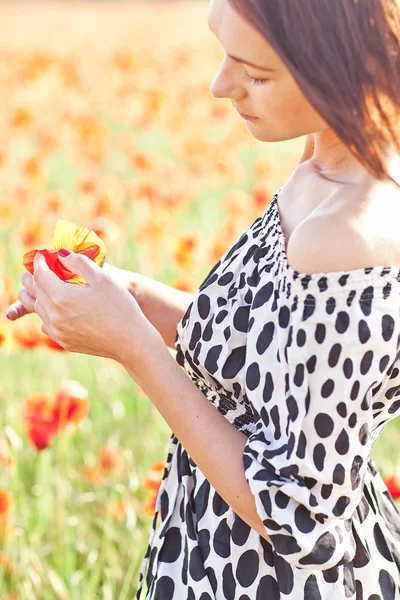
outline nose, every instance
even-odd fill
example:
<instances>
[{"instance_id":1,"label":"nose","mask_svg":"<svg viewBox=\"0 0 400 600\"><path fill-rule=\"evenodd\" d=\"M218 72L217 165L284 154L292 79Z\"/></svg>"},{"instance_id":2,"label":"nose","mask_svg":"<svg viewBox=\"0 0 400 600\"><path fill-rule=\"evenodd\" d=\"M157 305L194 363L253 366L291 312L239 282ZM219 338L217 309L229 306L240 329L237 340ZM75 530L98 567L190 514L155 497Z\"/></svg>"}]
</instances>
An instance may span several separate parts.
<instances>
[{"instance_id":1,"label":"nose","mask_svg":"<svg viewBox=\"0 0 400 600\"><path fill-rule=\"evenodd\" d=\"M244 87L237 83L233 75L231 70L226 67L224 62L212 83L210 89L212 95L217 98L229 98L237 102L241 101L245 97L246 93Z\"/></svg>"}]
</instances>

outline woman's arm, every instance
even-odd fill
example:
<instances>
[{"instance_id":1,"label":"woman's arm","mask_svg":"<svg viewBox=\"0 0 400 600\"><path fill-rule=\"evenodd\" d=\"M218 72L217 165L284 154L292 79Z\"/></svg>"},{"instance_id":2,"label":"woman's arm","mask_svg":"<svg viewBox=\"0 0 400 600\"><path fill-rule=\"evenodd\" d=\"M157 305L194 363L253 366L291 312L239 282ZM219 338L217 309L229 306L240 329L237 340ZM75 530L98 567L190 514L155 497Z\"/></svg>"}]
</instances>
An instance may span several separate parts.
<instances>
[{"instance_id":1,"label":"woman's arm","mask_svg":"<svg viewBox=\"0 0 400 600\"><path fill-rule=\"evenodd\" d=\"M177 326L193 299L193 295L174 288L143 275L126 271L128 279L127 288L136 300L145 316L157 330L164 340L167 347L174 348Z\"/></svg>"},{"instance_id":2,"label":"woman's arm","mask_svg":"<svg viewBox=\"0 0 400 600\"><path fill-rule=\"evenodd\" d=\"M156 343L137 352L132 352L132 344L125 342L125 348L121 348L121 357L119 361L129 374L146 394L215 490L240 517L265 540L271 541L257 512L254 497L246 480L243 459L243 453L248 437L237 429L212 405L181 368L164 346ZM126 340L129 339L129 326ZM132 331L132 340L136 334Z\"/></svg>"},{"instance_id":3,"label":"woman's arm","mask_svg":"<svg viewBox=\"0 0 400 600\"><path fill-rule=\"evenodd\" d=\"M191 294L181 291L137 273L121 269L105 262L102 269L114 279L120 282L131 293L138 303L143 313L160 334L168 347L174 348L177 325L193 298ZM32 275L27 272L22 275L22 282L25 287L18 294L19 300L9 306L7 313L9 320L13 321L27 314L34 312L34 306L35 298L30 295L30 291L32 283Z\"/></svg>"}]
</instances>

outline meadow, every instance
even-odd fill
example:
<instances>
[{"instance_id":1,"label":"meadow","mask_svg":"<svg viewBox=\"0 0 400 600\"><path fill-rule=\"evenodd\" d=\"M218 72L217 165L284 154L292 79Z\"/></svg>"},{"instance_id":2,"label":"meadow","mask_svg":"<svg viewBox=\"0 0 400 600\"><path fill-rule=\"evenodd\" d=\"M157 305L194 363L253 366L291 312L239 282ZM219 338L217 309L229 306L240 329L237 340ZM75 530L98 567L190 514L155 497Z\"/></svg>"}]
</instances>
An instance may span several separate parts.
<instances>
[{"instance_id":1,"label":"meadow","mask_svg":"<svg viewBox=\"0 0 400 600\"><path fill-rule=\"evenodd\" d=\"M0 25L0 554L0 600L133 600L150 530L155 497L171 431L145 395L121 366L111 360L65 352L41 332L39 318L33 314L12 323L5 318L6 309L18 296L24 253L34 248L48 248L58 219L65 219L95 231L106 243L108 263L151 277L194 294L204 277L245 228L263 213L276 190L285 182L300 158L304 139L268 145L254 140L229 100L212 98L210 87L224 53L207 26L207 2L193 1L167 3L3 3ZM371 454L385 479L400 475L396 450L400 441L398 422L388 424ZM52 430L55 411L64 415L63 426Z\"/></svg>"}]
</instances>

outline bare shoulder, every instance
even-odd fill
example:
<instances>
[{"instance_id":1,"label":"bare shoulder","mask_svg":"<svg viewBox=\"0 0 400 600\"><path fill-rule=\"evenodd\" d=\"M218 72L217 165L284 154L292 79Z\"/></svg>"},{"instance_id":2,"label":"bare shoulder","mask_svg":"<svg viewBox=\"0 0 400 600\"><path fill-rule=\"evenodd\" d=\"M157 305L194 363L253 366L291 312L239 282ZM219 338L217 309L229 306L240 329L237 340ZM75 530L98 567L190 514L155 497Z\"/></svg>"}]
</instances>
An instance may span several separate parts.
<instances>
[{"instance_id":1,"label":"bare shoulder","mask_svg":"<svg viewBox=\"0 0 400 600\"><path fill-rule=\"evenodd\" d=\"M287 250L287 259L291 267L302 273L312 274L339 271L349 271L362 268L381 266L400 266L400 191L382 188L376 190L375 196L364 203L365 209L356 213L352 211L325 214L321 213L304 220L291 235Z\"/></svg>"}]
</instances>

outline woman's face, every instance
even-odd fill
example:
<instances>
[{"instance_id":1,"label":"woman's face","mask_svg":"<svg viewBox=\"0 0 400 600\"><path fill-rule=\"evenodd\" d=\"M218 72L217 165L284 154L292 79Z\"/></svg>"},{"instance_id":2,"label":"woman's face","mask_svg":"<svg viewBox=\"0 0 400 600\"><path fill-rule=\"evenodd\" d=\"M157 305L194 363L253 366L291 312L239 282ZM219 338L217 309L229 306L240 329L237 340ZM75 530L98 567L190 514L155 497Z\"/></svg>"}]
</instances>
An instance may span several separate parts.
<instances>
[{"instance_id":1,"label":"woman's face","mask_svg":"<svg viewBox=\"0 0 400 600\"><path fill-rule=\"evenodd\" d=\"M257 118L253 120L246 120L246 125L253 136L260 141L274 142L292 139L328 128L329 126L308 102L300 90L293 77L271 46L267 42L262 35L233 10L228 0L211 0L208 13L210 28L217 37L225 52L225 56L220 69L211 86L211 93L217 98L230 98L234 107L242 113ZM246 62L252 63L257 66L249 66Z\"/></svg>"}]
</instances>

